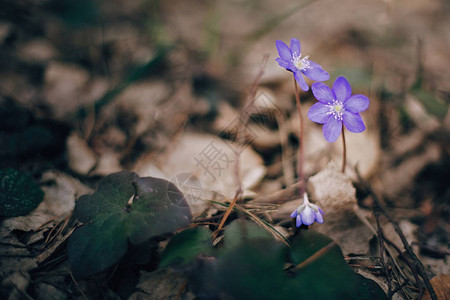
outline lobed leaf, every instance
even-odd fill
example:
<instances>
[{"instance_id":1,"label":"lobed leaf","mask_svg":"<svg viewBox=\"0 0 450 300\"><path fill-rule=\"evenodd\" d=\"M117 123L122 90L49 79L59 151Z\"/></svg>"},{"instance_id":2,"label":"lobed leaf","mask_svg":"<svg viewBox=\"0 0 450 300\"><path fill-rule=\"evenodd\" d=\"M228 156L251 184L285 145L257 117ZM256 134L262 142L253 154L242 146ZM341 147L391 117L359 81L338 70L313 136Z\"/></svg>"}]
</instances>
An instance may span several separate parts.
<instances>
[{"instance_id":1,"label":"lobed leaf","mask_svg":"<svg viewBox=\"0 0 450 300\"><path fill-rule=\"evenodd\" d=\"M210 230L206 228L201 228L197 227L186 230L178 234L172 238L166 247L162 255L160 266L163 268L169 266L186 267L196 259L200 255L212 255L216 249L212 245L212 238Z\"/></svg>"},{"instance_id":2,"label":"lobed leaf","mask_svg":"<svg viewBox=\"0 0 450 300\"><path fill-rule=\"evenodd\" d=\"M101 180L97 190L94 194L81 196L77 202L74 211L75 215L81 222L86 223L75 231L68 240L68 254L73 274L77 277L85 277L104 270L116 263L126 252L128 247L128 241L136 245L140 244L155 236L171 232L180 227L188 225L191 219L190 210L182 193L171 183L163 179L148 177L141 178L137 174L129 172L120 172L110 175Z\"/></svg>"}]
</instances>

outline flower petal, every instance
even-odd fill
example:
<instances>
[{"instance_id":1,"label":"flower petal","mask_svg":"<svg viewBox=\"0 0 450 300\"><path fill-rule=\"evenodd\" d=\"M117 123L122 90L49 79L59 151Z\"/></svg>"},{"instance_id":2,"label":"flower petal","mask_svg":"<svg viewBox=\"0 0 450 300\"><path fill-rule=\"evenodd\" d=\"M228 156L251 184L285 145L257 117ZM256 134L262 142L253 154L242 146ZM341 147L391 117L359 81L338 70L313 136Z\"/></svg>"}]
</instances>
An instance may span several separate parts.
<instances>
[{"instance_id":1,"label":"flower petal","mask_svg":"<svg viewBox=\"0 0 450 300\"><path fill-rule=\"evenodd\" d=\"M284 68L289 69L290 69L290 62L286 61L281 58L277 58L276 60L279 65Z\"/></svg>"},{"instance_id":2,"label":"flower petal","mask_svg":"<svg viewBox=\"0 0 450 300\"><path fill-rule=\"evenodd\" d=\"M292 218L294 218L298 215L297 210L298 209L294 210L294 212L289 216Z\"/></svg>"},{"instance_id":3,"label":"flower petal","mask_svg":"<svg viewBox=\"0 0 450 300\"><path fill-rule=\"evenodd\" d=\"M315 219L318 223L322 223L324 222L322 214L319 212L315 212Z\"/></svg>"},{"instance_id":4,"label":"flower petal","mask_svg":"<svg viewBox=\"0 0 450 300\"><path fill-rule=\"evenodd\" d=\"M332 101L336 99L333 92L328 86L321 82L316 82L312 84L311 88L314 95L317 100L323 103L327 104Z\"/></svg>"},{"instance_id":5,"label":"flower petal","mask_svg":"<svg viewBox=\"0 0 450 300\"><path fill-rule=\"evenodd\" d=\"M284 60L288 61L292 59L291 53L288 47L284 42L277 40L276 43L276 47L281 58Z\"/></svg>"},{"instance_id":6,"label":"flower petal","mask_svg":"<svg viewBox=\"0 0 450 300\"><path fill-rule=\"evenodd\" d=\"M290 48L291 54L297 56L301 54L301 48L299 40L295 38L291 38Z\"/></svg>"},{"instance_id":7,"label":"flower petal","mask_svg":"<svg viewBox=\"0 0 450 300\"><path fill-rule=\"evenodd\" d=\"M331 117L324 125L322 131L323 129L323 134L325 138L328 142L335 142L339 136L342 129L342 122L333 117Z\"/></svg>"},{"instance_id":8,"label":"flower petal","mask_svg":"<svg viewBox=\"0 0 450 300\"><path fill-rule=\"evenodd\" d=\"M298 214L296 220L296 226L299 227L301 226L302 222L301 216L302 215Z\"/></svg>"},{"instance_id":9,"label":"flower petal","mask_svg":"<svg viewBox=\"0 0 450 300\"><path fill-rule=\"evenodd\" d=\"M295 78L300 87L303 91L307 91L309 90L309 86L308 85L303 77L303 74L299 71L298 70L293 74L295 74Z\"/></svg>"},{"instance_id":10,"label":"flower petal","mask_svg":"<svg viewBox=\"0 0 450 300\"><path fill-rule=\"evenodd\" d=\"M337 78L333 85L332 91L333 90L336 96L336 99L342 102L346 100L350 97L352 92L351 87L349 83L346 78L341 76Z\"/></svg>"},{"instance_id":11,"label":"flower petal","mask_svg":"<svg viewBox=\"0 0 450 300\"><path fill-rule=\"evenodd\" d=\"M302 213L301 212L301 217L304 225L310 225L314 222L315 218L315 214L314 210L312 210L308 205Z\"/></svg>"},{"instance_id":12,"label":"flower petal","mask_svg":"<svg viewBox=\"0 0 450 300\"><path fill-rule=\"evenodd\" d=\"M312 80L317 81L325 81L329 79L330 77L328 73L329 72L324 71L320 65L312 61L309 61L309 63L312 68L308 68L302 72L306 75L305 76Z\"/></svg>"},{"instance_id":13,"label":"flower petal","mask_svg":"<svg viewBox=\"0 0 450 300\"><path fill-rule=\"evenodd\" d=\"M348 111L344 111L343 116L343 122L345 126L348 130L352 132L359 133L365 130L366 128L363 121L361 116L358 114L353 113Z\"/></svg>"},{"instance_id":14,"label":"flower petal","mask_svg":"<svg viewBox=\"0 0 450 300\"><path fill-rule=\"evenodd\" d=\"M308 118L312 121L320 124L324 124L330 117L332 117L330 113L329 115L330 108L326 105L320 102L317 102L309 109L308 114Z\"/></svg>"},{"instance_id":15,"label":"flower petal","mask_svg":"<svg viewBox=\"0 0 450 300\"><path fill-rule=\"evenodd\" d=\"M352 96L345 101L344 102L344 109L349 111L353 113L358 113L366 110L369 106L369 100L366 96L359 94Z\"/></svg>"}]
</instances>

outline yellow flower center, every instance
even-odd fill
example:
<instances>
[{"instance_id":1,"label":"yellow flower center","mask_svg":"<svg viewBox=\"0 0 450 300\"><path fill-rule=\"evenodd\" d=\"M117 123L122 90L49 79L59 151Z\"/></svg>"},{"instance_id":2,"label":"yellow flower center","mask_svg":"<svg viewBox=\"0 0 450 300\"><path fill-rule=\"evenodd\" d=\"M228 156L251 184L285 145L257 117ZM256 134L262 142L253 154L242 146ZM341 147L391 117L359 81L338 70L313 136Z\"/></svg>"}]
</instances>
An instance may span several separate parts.
<instances>
[{"instance_id":1,"label":"yellow flower center","mask_svg":"<svg viewBox=\"0 0 450 300\"><path fill-rule=\"evenodd\" d=\"M310 65L309 60L309 56L304 56L306 57L301 58L301 54L300 54L297 56L296 57L294 53L293 58L293 62L296 68L302 71L304 71L307 69L312 68Z\"/></svg>"},{"instance_id":2,"label":"yellow flower center","mask_svg":"<svg viewBox=\"0 0 450 300\"><path fill-rule=\"evenodd\" d=\"M342 102L337 100L334 100L326 106L329 108L329 112L326 113L329 114L333 115L335 119L340 120L342 120L342 116L345 110L345 109Z\"/></svg>"}]
</instances>

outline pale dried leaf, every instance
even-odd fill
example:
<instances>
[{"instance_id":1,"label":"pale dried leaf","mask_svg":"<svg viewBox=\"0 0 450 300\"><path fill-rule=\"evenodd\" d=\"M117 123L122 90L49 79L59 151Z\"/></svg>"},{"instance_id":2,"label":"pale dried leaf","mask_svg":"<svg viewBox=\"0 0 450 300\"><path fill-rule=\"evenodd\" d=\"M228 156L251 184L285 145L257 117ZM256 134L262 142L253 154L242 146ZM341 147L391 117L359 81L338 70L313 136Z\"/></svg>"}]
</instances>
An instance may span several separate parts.
<instances>
[{"instance_id":1,"label":"pale dried leaf","mask_svg":"<svg viewBox=\"0 0 450 300\"><path fill-rule=\"evenodd\" d=\"M67 139L66 143L67 149L68 163L70 168L77 173L83 175L87 175L93 168L97 162L97 157L93 150L89 146L84 139L83 139L74 131Z\"/></svg>"}]
</instances>

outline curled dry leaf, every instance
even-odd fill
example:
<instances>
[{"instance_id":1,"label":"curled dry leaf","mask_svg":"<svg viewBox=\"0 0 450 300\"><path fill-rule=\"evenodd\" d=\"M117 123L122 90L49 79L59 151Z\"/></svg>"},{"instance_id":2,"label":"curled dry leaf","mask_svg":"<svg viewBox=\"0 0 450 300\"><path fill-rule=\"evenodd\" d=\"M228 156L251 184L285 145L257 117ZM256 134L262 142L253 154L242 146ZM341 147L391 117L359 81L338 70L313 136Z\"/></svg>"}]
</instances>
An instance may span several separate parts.
<instances>
[{"instance_id":1,"label":"curled dry leaf","mask_svg":"<svg viewBox=\"0 0 450 300\"><path fill-rule=\"evenodd\" d=\"M369 242L373 235L370 229L359 220L354 210L357 207L356 192L349 177L344 174L331 162L324 170L313 176L309 179L307 189L310 194L311 201L316 201L323 210L325 214L324 216L325 222L315 227L316 230L329 236L335 240L341 247L344 254L354 253L363 254L368 253L369 249Z\"/></svg>"}]
</instances>

